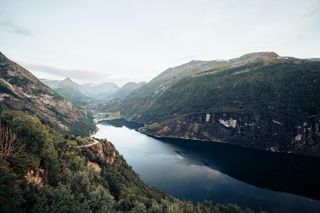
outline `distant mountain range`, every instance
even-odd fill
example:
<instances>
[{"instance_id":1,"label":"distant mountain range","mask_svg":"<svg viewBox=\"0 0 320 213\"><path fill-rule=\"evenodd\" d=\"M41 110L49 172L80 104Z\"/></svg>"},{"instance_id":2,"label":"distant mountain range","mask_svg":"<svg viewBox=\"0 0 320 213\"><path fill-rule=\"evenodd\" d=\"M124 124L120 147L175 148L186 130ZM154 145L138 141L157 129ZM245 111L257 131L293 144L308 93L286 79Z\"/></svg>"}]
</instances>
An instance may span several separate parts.
<instances>
[{"instance_id":1,"label":"distant mountain range","mask_svg":"<svg viewBox=\"0 0 320 213\"><path fill-rule=\"evenodd\" d=\"M129 120L146 124L141 131L154 136L225 142L250 147L280 152L289 152L320 156L320 62L316 59L299 59L291 57L282 57L273 52L252 53L230 60L194 61L168 69L140 88L135 90L120 102L111 101L99 109L106 111L120 111L122 116Z\"/></svg>"},{"instance_id":2,"label":"distant mountain range","mask_svg":"<svg viewBox=\"0 0 320 213\"><path fill-rule=\"evenodd\" d=\"M137 82L128 82L116 91L109 96L110 101L111 100L116 99L121 99L125 98L128 94L137 89L146 84L145 82L135 83Z\"/></svg>"},{"instance_id":3,"label":"distant mountain range","mask_svg":"<svg viewBox=\"0 0 320 213\"><path fill-rule=\"evenodd\" d=\"M3 109L17 110L36 114L43 122L48 123L53 127L62 131L74 134L87 134L95 129L94 125L87 119L86 111L78 107L74 106L71 102L57 94L48 87L42 83L28 71L22 67L8 59L7 57L0 53L0 108Z\"/></svg>"},{"instance_id":4,"label":"distant mountain range","mask_svg":"<svg viewBox=\"0 0 320 213\"><path fill-rule=\"evenodd\" d=\"M68 77L63 80L53 80L41 79L42 82L51 88L59 94L68 99L74 103L81 106L89 104L93 102L104 102L113 99L122 99L128 95L129 93L145 84L144 82L140 83L130 82L126 84L120 88L116 84L109 82L105 82L101 84L78 84L73 81Z\"/></svg>"}]
</instances>

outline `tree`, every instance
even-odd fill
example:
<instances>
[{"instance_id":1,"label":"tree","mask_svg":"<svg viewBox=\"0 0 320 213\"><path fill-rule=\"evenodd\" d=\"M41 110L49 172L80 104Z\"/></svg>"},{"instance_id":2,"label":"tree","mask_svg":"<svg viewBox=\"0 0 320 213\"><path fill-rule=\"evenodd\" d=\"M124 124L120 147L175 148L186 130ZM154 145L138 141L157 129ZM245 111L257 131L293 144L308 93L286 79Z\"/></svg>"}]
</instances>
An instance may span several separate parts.
<instances>
[{"instance_id":1,"label":"tree","mask_svg":"<svg viewBox=\"0 0 320 213\"><path fill-rule=\"evenodd\" d=\"M18 156L21 152L23 148L23 146L19 141L17 138L17 135L8 127L3 123L0 120L0 155L5 159L12 158Z\"/></svg>"}]
</instances>

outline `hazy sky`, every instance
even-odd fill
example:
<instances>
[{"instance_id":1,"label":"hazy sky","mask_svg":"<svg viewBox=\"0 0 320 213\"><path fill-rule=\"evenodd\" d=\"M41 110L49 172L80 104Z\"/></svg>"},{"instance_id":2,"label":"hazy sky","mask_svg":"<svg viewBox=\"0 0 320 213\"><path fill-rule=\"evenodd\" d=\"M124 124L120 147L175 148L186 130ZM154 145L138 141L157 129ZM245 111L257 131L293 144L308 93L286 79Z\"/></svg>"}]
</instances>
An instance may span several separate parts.
<instances>
[{"instance_id":1,"label":"hazy sky","mask_svg":"<svg viewBox=\"0 0 320 213\"><path fill-rule=\"evenodd\" d=\"M93 82L114 81L119 84L129 81L136 81L149 80L167 68L188 62L193 59L203 60L226 59L237 57L248 52L261 51L274 51L281 55L300 57L320 57L320 0L192 0L126 0L46 0L0 0L0 51L9 57L26 67L39 77L52 78L60 78L68 76L83 82Z\"/></svg>"}]
</instances>

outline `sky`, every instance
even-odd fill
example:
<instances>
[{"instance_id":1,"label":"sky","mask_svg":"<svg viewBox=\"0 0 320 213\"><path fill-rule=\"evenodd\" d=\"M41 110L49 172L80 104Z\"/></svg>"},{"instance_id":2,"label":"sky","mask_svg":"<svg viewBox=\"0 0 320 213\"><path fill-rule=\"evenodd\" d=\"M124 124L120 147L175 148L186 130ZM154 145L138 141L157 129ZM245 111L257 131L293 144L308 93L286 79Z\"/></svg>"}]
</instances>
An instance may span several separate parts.
<instances>
[{"instance_id":1,"label":"sky","mask_svg":"<svg viewBox=\"0 0 320 213\"><path fill-rule=\"evenodd\" d=\"M148 81L168 68L194 60L207 60L235 58L247 53L261 51L273 51L283 56L292 56L301 58L320 57L320 0L169 0L62 0L0 0L0 51L8 57L26 68L40 78L55 79L62 79L68 76L79 82L88 82L99 83L107 81L111 81L121 85L129 81Z\"/></svg>"}]
</instances>

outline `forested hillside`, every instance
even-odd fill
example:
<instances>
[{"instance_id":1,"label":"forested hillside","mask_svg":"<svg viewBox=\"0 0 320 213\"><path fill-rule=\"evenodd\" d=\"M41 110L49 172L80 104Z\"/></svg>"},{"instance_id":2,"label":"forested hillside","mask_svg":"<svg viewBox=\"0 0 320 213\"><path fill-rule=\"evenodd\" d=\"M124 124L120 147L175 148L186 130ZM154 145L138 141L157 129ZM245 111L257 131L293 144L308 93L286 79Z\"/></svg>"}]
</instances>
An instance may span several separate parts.
<instances>
[{"instance_id":1,"label":"forested hillside","mask_svg":"<svg viewBox=\"0 0 320 213\"><path fill-rule=\"evenodd\" d=\"M170 212L174 213L179 212L251 212L250 210L242 210L234 205L222 205L205 202L194 204L177 200L143 183L109 141L92 139L83 137L72 137L64 136L48 126L42 124L37 117L22 112L10 111L1 111L0 116L0 212L7 212Z\"/></svg>"}]
</instances>

